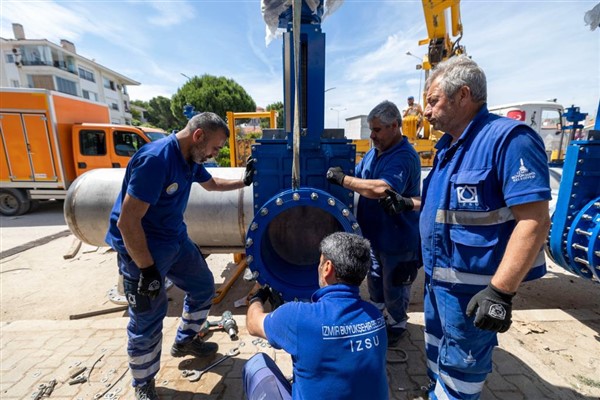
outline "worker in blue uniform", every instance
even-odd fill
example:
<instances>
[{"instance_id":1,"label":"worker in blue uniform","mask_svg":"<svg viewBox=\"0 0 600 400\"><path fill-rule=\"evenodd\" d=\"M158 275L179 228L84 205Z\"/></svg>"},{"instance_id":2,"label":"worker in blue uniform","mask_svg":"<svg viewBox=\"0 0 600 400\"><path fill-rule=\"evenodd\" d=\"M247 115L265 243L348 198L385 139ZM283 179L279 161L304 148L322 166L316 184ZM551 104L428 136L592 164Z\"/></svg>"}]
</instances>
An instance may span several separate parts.
<instances>
[{"instance_id":1,"label":"worker in blue uniform","mask_svg":"<svg viewBox=\"0 0 600 400\"><path fill-rule=\"evenodd\" d=\"M389 215L379 203L390 193L396 193L405 198L418 197L420 193L420 160L418 154L401 131L401 114L396 105L389 101L383 101L370 112L367 118L371 132L370 138L374 145L356 167L354 176L347 175L338 167L329 168L327 178L331 183L340 185L359 194L357 213L357 219L363 234L371 242L373 263L368 276L368 284L370 299L382 312L386 312L388 342L389 346L395 346L406 331L408 317L407 310L410 299L411 286L421 265L419 252L418 213L407 203L405 212Z\"/></svg>"},{"instance_id":2,"label":"worker in blue uniform","mask_svg":"<svg viewBox=\"0 0 600 400\"><path fill-rule=\"evenodd\" d=\"M487 376L492 370L492 352L497 343L497 333L508 330L511 323L512 301L521 282L542 277L546 270L543 248L550 224L548 202L551 197L547 160L543 142L537 133L524 123L490 114L486 105L487 91L485 74L477 64L466 56L455 56L435 67L426 84L427 102L424 114L435 129L445 132L436 145L437 151L432 169L424 182L420 221L420 229L425 274L425 340L428 374L432 381L429 399L478 399Z\"/></svg>"},{"instance_id":3,"label":"worker in blue uniform","mask_svg":"<svg viewBox=\"0 0 600 400\"><path fill-rule=\"evenodd\" d=\"M183 130L164 139L146 144L129 161L120 193L111 212L106 241L118 254L118 265L124 280L125 294L129 304L128 345L129 366L133 377L136 399L150 400L157 399L154 378L159 369L162 344L162 322L167 312L168 304L164 283L165 276L186 292L181 322L171 352L174 357L192 356L201 357L214 354L218 348L217 344L202 341L197 335L208 314L214 294L214 279L199 249L189 238L183 216L193 182L197 182L205 189L211 191L225 191L239 189L252 183L253 175L253 160L249 161L243 179L235 180L212 177L201 163L217 155L229 136L229 129L223 120L214 113L206 112L192 117Z\"/></svg>"},{"instance_id":4,"label":"worker in blue uniform","mask_svg":"<svg viewBox=\"0 0 600 400\"><path fill-rule=\"evenodd\" d=\"M244 389L249 400L268 399L368 399L379 400L388 398L388 387L386 373L386 353L387 349L384 317L374 305L360 298L359 287L371 265L369 240L355 234L336 232L321 240L318 273L319 289L314 293L310 302L288 302L267 314L262 306L271 296L270 288L263 287L251 299L247 314L247 329L250 334L266 339L274 348L283 349L293 357L293 384L289 383L273 361L265 353L258 353L247 362L243 370Z\"/></svg>"}]
</instances>

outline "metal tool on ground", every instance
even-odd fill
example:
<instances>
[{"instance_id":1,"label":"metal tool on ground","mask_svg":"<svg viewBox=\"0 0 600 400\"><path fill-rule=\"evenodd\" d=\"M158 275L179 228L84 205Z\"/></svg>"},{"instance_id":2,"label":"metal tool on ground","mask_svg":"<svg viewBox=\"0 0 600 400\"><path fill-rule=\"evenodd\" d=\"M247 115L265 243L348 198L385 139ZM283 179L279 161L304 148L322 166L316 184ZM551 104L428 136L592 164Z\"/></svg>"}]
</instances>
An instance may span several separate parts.
<instances>
[{"instance_id":1,"label":"metal tool on ground","mask_svg":"<svg viewBox=\"0 0 600 400\"><path fill-rule=\"evenodd\" d=\"M128 370L129 372L129 367L127 367L123 373L111 384L108 386L106 390L100 393L97 393L94 397L94 399L98 399L101 398L107 394L126 374Z\"/></svg>"},{"instance_id":2,"label":"metal tool on ground","mask_svg":"<svg viewBox=\"0 0 600 400\"><path fill-rule=\"evenodd\" d=\"M87 377L83 374L85 370L86 371L87 367L80 367L75 370L69 377L70 380L68 382L69 385L73 385L83 383L88 381Z\"/></svg>"},{"instance_id":3,"label":"metal tool on ground","mask_svg":"<svg viewBox=\"0 0 600 400\"><path fill-rule=\"evenodd\" d=\"M222 315L221 319L217 321L205 321L199 333L201 337L206 335L213 327L217 327L217 329L223 329L229 335L232 340L237 337L238 331L238 327L236 322L233 317L232 312L227 310Z\"/></svg>"},{"instance_id":4,"label":"metal tool on ground","mask_svg":"<svg viewBox=\"0 0 600 400\"><path fill-rule=\"evenodd\" d=\"M203 374L207 372L211 369L220 364L226 360L232 357L239 355L241 353L237 347L230 350L222 357L205 368L201 370L182 370L182 376L186 378L191 382L199 381Z\"/></svg>"},{"instance_id":5,"label":"metal tool on ground","mask_svg":"<svg viewBox=\"0 0 600 400\"><path fill-rule=\"evenodd\" d=\"M104 356L104 354L102 354L92 365L88 372L86 381L87 380L90 381L91 374L97 364L101 361Z\"/></svg>"},{"instance_id":6,"label":"metal tool on ground","mask_svg":"<svg viewBox=\"0 0 600 400\"><path fill-rule=\"evenodd\" d=\"M39 400L43 398L44 397L49 397L52 393L57 383L57 379L52 379L46 384L40 384L38 387L38 391L34 393L32 397L33 399L34 400Z\"/></svg>"},{"instance_id":7,"label":"metal tool on ground","mask_svg":"<svg viewBox=\"0 0 600 400\"><path fill-rule=\"evenodd\" d=\"M70 380L71 379L75 378L82 373L88 368L84 366L85 367L80 367L76 369L75 370L74 372L69 375Z\"/></svg>"},{"instance_id":8,"label":"metal tool on ground","mask_svg":"<svg viewBox=\"0 0 600 400\"><path fill-rule=\"evenodd\" d=\"M87 377L84 375L80 375L72 379L67 383L70 385L74 385L83 383L87 382Z\"/></svg>"}]
</instances>

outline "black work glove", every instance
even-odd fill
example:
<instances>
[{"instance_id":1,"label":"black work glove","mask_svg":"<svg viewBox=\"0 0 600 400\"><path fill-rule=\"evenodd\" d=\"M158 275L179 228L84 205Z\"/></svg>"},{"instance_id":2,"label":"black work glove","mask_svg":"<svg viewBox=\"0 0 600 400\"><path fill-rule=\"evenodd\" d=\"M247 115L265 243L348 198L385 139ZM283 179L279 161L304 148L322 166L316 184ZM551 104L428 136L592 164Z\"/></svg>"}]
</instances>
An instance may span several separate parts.
<instances>
[{"instance_id":1,"label":"black work glove","mask_svg":"<svg viewBox=\"0 0 600 400\"><path fill-rule=\"evenodd\" d=\"M269 285L265 285L265 286L261 288L249 299L249 305L256 301L260 301L264 305L268 300L270 304L273 311L277 308L284 303L284 301L280 294L273 290Z\"/></svg>"},{"instance_id":2,"label":"black work glove","mask_svg":"<svg viewBox=\"0 0 600 400\"><path fill-rule=\"evenodd\" d=\"M383 207L387 214L392 215L398 214L404 211L410 211L414 209L414 203L412 199L408 197L404 197L390 189L386 189L385 193L389 195L378 200L379 204Z\"/></svg>"},{"instance_id":3,"label":"black work glove","mask_svg":"<svg viewBox=\"0 0 600 400\"><path fill-rule=\"evenodd\" d=\"M343 186L343 181L346 175L343 172L341 167L330 167L326 173L326 177L329 182L336 185Z\"/></svg>"},{"instance_id":4,"label":"black work glove","mask_svg":"<svg viewBox=\"0 0 600 400\"><path fill-rule=\"evenodd\" d=\"M250 304L254 303L255 301L259 301L263 304L265 304L271 297L271 291L268 285L264 285L266 286L262 287L256 291L254 295L250 298L249 303Z\"/></svg>"},{"instance_id":5,"label":"black work glove","mask_svg":"<svg viewBox=\"0 0 600 400\"><path fill-rule=\"evenodd\" d=\"M142 269L140 269L140 276L138 284L138 294L150 297L150 299L155 299L159 295L162 285L163 280L158 269L154 263L150 266Z\"/></svg>"},{"instance_id":6,"label":"black work glove","mask_svg":"<svg viewBox=\"0 0 600 400\"><path fill-rule=\"evenodd\" d=\"M512 303L512 299L516 293L510 293L502 291L496 288L490 283L488 287L479 292L469 301L466 311L466 316L471 317L476 310L474 325L478 328L502 333L507 331L511 325Z\"/></svg>"},{"instance_id":7,"label":"black work glove","mask_svg":"<svg viewBox=\"0 0 600 400\"><path fill-rule=\"evenodd\" d=\"M244 184L247 186L251 185L253 182L254 175L255 171L255 167L254 166L256 159L252 158L252 156L249 156L246 162L246 167L243 180Z\"/></svg>"},{"instance_id":8,"label":"black work glove","mask_svg":"<svg viewBox=\"0 0 600 400\"><path fill-rule=\"evenodd\" d=\"M269 303L270 301L272 311L273 311L284 303L284 301L281 295L277 292L270 288L271 296L270 294Z\"/></svg>"}]
</instances>

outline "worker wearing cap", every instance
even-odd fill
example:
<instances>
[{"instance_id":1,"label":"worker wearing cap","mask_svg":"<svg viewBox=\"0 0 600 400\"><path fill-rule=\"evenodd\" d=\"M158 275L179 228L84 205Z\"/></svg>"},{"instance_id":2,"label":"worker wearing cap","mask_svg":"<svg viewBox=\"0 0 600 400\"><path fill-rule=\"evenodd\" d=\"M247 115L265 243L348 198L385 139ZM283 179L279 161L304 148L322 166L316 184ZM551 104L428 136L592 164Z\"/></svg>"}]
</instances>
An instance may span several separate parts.
<instances>
[{"instance_id":1,"label":"worker wearing cap","mask_svg":"<svg viewBox=\"0 0 600 400\"><path fill-rule=\"evenodd\" d=\"M386 354L387 348L384 317L376 307L360 298L359 287L371 265L369 240L355 234L336 232L324 238L320 245L320 260L318 268L318 281L320 288L313 295L310 302L288 302L267 314L264 310L263 304L272 297L269 287L261 288L251 299L247 314L247 329L250 334L266 339L274 348L283 349L291 355L293 363L293 384L289 383L273 360L264 353L258 353L247 362L243 371L244 390L248 400L321 399L388 399L388 388L386 372Z\"/></svg>"},{"instance_id":2,"label":"worker wearing cap","mask_svg":"<svg viewBox=\"0 0 600 400\"><path fill-rule=\"evenodd\" d=\"M478 399L488 373L492 372L492 352L497 343L497 333L507 331L511 323L512 299L522 281L542 277L546 270L543 248L549 226L548 201L551 197L547 159L542 140L531 128L520 122L490 114L486 105L487 90L485 73L475 62L464 56L457 56L439 64L427 80L427 104L424 115L436 129L445 132L437 144L434 165L424 182L421 208L420 227L425 275L425 340L428 374L433 382L429 395L430 399Z\"/></svg>"},{"instance_id":3,"label":"worker wearing cap","mask_svg":"<svg viewBox=\"0 0 600 400\"><path fill-rule=\"evenodd\" d=\"M422 108L420 104L414 102L414 97L410 95L407 99L407 107L403 108L402 117L405 118L409 116L414 116L418 118L417 120L416 133L418 133L422 126L423 112Z\"/></svg>"},{"instance_id":4,"label":"worker wearing cap","mask_svg":"<svg viewBox=\"0 0 600 400\"><path fill-rule=\"evenodd\" d=\"M330 183L336 184L360 194L357 207L357 219L363 234L371 242L373 263L368 275L368 286L370 299L382 312L386 312L387 322L388 343L390 347L395 346L406 332L408 319L407 310L409 304L411 288L421 264L419 252L418 212L412 211L414 202L407 203L400 214L388 215L379 201L393 192L405 197L418 197L420 193L420 162L418 154L401 131L401 115L396 105L389 101L383 101L372 109L367 118L371 132L370 138L374 145L355 168L355 176L346 175L339 167L331 167L327 173L327 178Z\"/></svg>"},{"instance_id":5,"label":"worker wearing cap","mask_svg":"<svg viewBox=\"0 0 600 400\"><path fill-rule=\"evenodd\" d=\"M404 118L410 115L419 116L421 119L423 116L423 112L422 108L420 104L414 102L414 97L410 95L407 99L407 107L404 108L403 111L402 117Z\"/></svg>"}]
</instances>

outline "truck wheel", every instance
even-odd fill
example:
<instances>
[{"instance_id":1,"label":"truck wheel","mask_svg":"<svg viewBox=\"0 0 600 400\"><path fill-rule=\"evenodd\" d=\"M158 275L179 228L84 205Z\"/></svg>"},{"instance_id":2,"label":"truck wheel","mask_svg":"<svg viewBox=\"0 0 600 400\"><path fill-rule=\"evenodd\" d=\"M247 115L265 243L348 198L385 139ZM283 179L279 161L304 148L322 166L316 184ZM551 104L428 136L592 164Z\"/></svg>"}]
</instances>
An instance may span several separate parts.
<instances>
[{"instance_id":1,"label":"truck wheel","mask_svg":"<svg viewBox=\"0 0 600 400\"><path fill-rule=\"evenodd\" d=\"M23 190L17 189L8 188L0 189L0 213L7 216L16 216L24 214L28 212L31 204L29 199L27 195Z\"/></svg>"}]
</instances>

